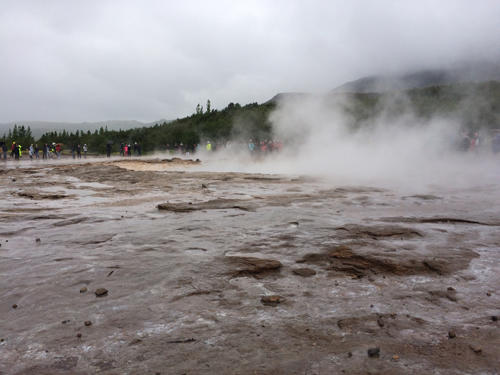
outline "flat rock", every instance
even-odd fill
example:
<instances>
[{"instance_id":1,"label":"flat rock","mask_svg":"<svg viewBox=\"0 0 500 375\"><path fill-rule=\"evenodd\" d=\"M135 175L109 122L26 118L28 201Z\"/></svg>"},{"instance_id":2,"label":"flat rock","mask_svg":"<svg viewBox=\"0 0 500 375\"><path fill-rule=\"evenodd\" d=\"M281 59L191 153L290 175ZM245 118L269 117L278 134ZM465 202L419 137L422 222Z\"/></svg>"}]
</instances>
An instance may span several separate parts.
<instances>
[{"instance_id":1,"label":"flat rock","mask_svg":"<svg viewBox=\"0 0 500 375\"><path fill-rule=\"evenodd\" d=\"M308 268L296 268L298 269L293 269L292 272L297 275L304 277L308 277L316 275L316 271L312 269Z\"/></svg>"},{"instance_id":2,"label":"flat rock","mask_svg":"<svg viewBox=\"0 0 500 375\"><path fill-rule=\"evenodd\" d=\"M226 261L235 269L231 273L233 277L264 274L266 273L280 271L278 270L282 267L282 263L276 260L272 259L265 259L252 257L248 257L230 256L231 257L226 257Z\"/></svg>"},{"instance_id":3,"label":"flat rock","mask_svg":"<svg viewBox=\"0 0 500 375\"><path fill-rule=\"evenodd\" d=\"M285 301L284 297L277 295L269 295L267 296L262 296L261 299L261 303L268 306L275 306Z\"/></svg>"},{"instance_id":4,"label":"flat rock","mask_svg":"<svg viewBox=\"0 0 500 375\"><path fill-rule=\"evenodd\" d=\"M160 210L182 213L204 210L229 209L237 209L245 211L251 211L255 209L247 204L249 203L243 200L235 199L229 199L219 198L217 199L211 200L203 202L191 203L192 202L184 203L165 203L157 205L157 208Z\"/></svg>"}]
</instances>

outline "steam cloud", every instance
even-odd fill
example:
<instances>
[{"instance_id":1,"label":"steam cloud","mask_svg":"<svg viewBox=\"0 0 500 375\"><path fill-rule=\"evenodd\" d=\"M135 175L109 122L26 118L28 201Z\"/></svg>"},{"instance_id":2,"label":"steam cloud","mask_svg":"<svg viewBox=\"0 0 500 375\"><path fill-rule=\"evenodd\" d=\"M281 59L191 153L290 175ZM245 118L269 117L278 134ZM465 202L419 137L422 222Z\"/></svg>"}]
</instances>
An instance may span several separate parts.
<instances>
[{"instance_id":1,"label":"steam cloud","mask_svg":"<svg viewBox=\"0 0 500 375\"><path fill-rule=\"evenodd\" d=\"M291 174L319 176L339 185L361 184L365 185L398 188L411 191L422 191L429 187L467 187L500 182L500 155L492 155L489 145L483 145L480 152L459 152L456 147L461 135L461 129L455 117L435 117L424 121L414 115L409 105L396 117L390 115L387 110L382 110L376 118L371 118L358 127L354 127L348 110L351 104L348 98L331 100L327 97L301 96L282 99L270 117L273 126L274 138L282 140L286 146L281 153L257 160L250 158L243 146L233 147L216 155L209 156L207 168L217 170ZM480 142L485 142L487 131L481 133ZM385 102L389 109L391 103Z\"/></svg>"}]
</instances>

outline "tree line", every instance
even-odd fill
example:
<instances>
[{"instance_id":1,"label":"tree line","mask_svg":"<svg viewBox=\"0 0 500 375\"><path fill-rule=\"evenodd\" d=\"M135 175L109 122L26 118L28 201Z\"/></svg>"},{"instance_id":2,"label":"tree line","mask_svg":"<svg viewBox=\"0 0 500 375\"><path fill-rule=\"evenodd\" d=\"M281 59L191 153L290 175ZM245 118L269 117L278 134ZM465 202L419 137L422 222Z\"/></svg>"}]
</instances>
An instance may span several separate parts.
<instances>
[{"instance_id":1,"label":"tree line","mask_svg":"<svg viewBox=\"0 0 500 375\"><path fill-rule=\"evenodd\" d=\"M3 136L2 140L9 144L14 141L26 148L35 143L41 148L43 144L60 143L66 149L71 148L77 144L87 144L89 152L102 154L106 153L106 145L111 143L113 152L117 152L123 143L132 144L136 142L140 144L143 152L151 152L157 150L161 150L181 144L188 149L204 141L219 142L226 142L236 137L267 139L271 137L271 125L268 119L268 114L276 107L274 103L259 104L253 103L242 106L237 103L231 103L225 108L221 110L213 109L208 100L205 112L199 104L192 115L171 121L156 124L149 127L142 127L125 130L109 130L106 126L92 131L75 130L49 131L44 133L39 139L35 140L32 135L29 127L15 125L13 130Z\"/></svg>"}]
</instances>

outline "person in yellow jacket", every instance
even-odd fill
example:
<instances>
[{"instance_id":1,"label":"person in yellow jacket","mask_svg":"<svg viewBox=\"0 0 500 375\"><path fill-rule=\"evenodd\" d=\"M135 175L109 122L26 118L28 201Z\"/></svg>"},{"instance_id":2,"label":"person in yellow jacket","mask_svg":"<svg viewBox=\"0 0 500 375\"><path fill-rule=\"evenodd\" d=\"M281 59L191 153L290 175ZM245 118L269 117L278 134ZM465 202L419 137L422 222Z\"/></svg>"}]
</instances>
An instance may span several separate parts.
<instances>
[{"instance_id":1,"label":"person in yellow jacket","mask_svg":"<svg viewBox=\"0 0 500 375\"><path fill-rule=\"evenodd\" d=\"M22 147L19 143L18 147L19 149L19 157L22 157Z\"/></svg>"},{"instance_id":2,"label":"person in yellow jacket","mask_svg":"<svg viewBox=\"0 0 500 375\"><path fill-rule=\"evenodd\" d=\"M210 152L212 150L212 146L210 142L211 141L207 141L206 150Z\"/></svg>"}]
</instances>

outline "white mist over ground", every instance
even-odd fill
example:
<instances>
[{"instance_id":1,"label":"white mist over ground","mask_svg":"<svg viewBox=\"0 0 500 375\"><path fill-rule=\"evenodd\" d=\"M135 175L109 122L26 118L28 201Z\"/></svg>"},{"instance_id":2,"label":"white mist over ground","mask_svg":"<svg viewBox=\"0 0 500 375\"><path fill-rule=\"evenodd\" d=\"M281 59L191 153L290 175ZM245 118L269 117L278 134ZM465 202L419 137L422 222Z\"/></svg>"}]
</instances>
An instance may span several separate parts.
<instances>
[{"instance_id":1,"label":"white mist over ground","mask_svg":"<svg viewBox=\"0 0 500 375\"><path fill-rule=\"evenodd\" d=\"M285 142L282 153L273 153L264 158L251 158L243 143L235 143L230 147L201 157L204 162L202 169L207 170L252 172L320 176L337 185L365 185L396 188L419 191L440 186L461 188L500 183L500 154L493 155L489 144L483 144L477 152L461 152L456 149L456 141L460 139L460 126L449 118L433 118L424 122L418 119L408 109L394 120L384 113L357 129L348 126L350 118L341 108L345 103L331 103L316 97L306 99L281 101L270 117L273 126L274 138ZM482 135L480 142L486 142Z\"/></svg>"}]
</instances>

